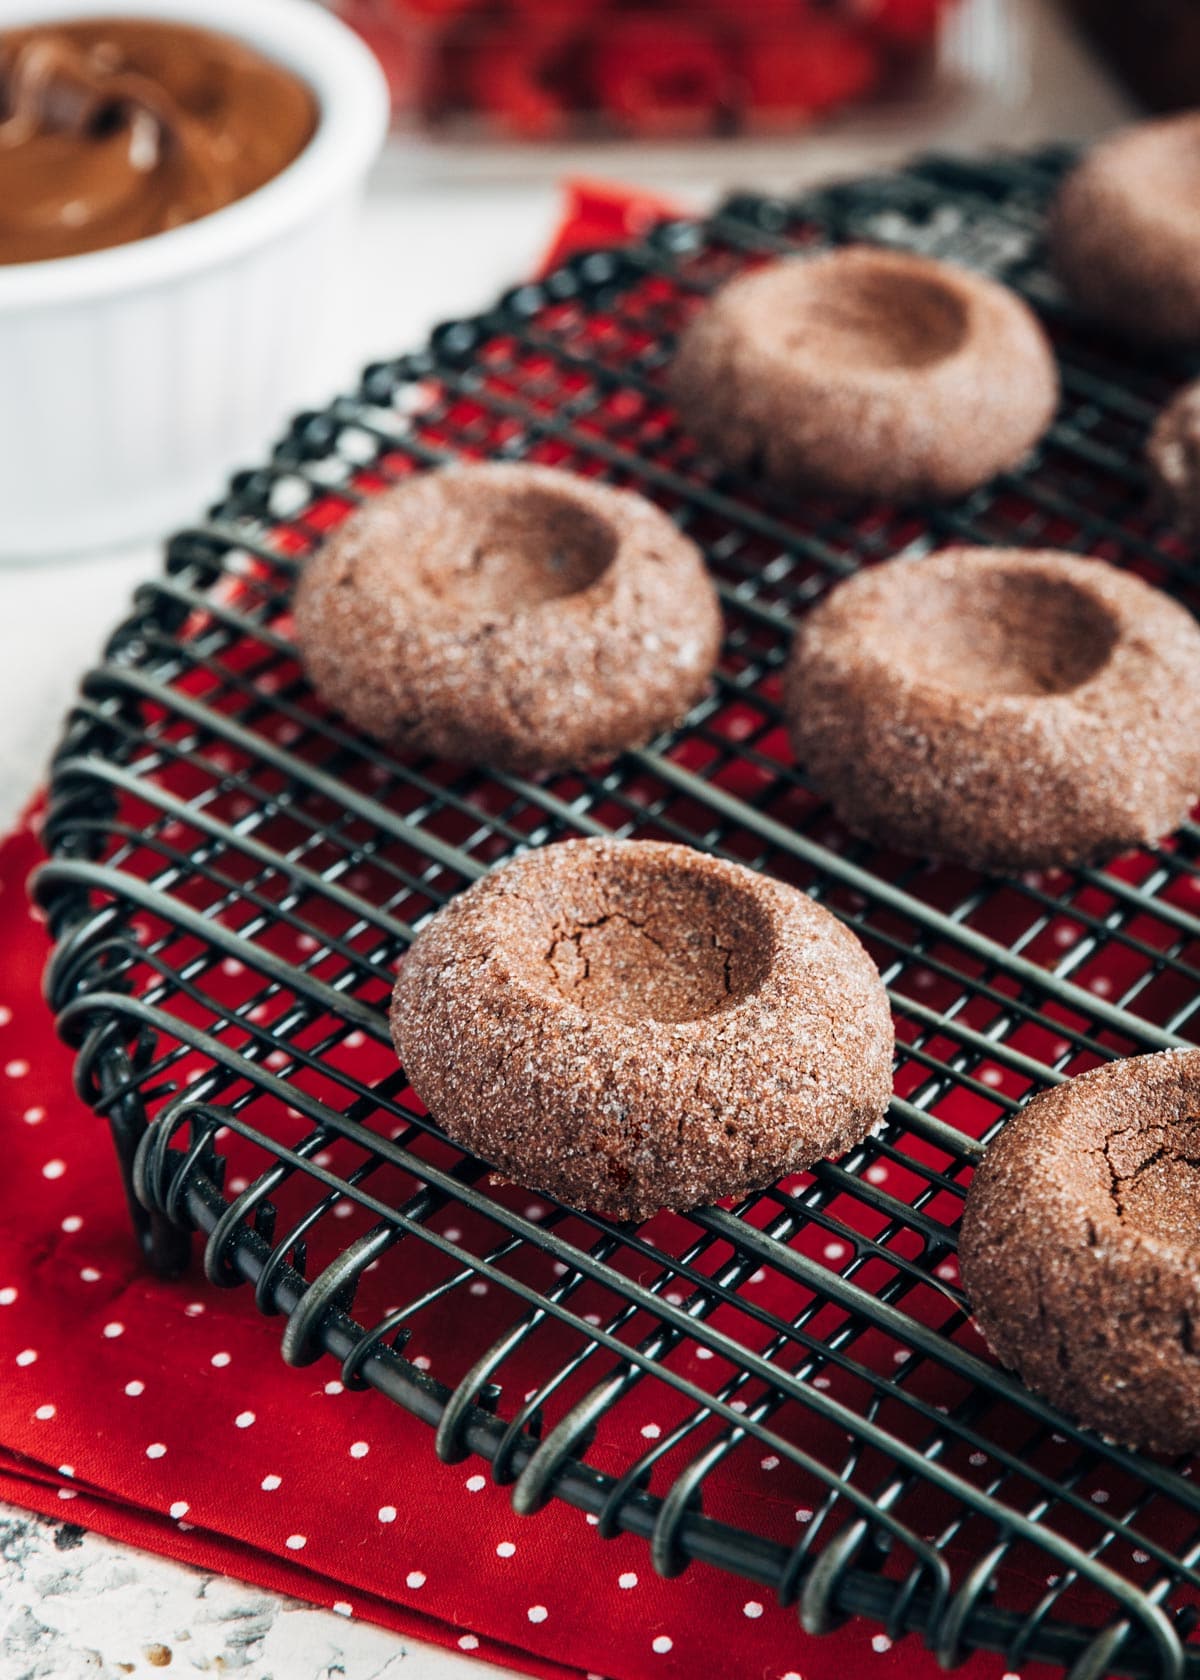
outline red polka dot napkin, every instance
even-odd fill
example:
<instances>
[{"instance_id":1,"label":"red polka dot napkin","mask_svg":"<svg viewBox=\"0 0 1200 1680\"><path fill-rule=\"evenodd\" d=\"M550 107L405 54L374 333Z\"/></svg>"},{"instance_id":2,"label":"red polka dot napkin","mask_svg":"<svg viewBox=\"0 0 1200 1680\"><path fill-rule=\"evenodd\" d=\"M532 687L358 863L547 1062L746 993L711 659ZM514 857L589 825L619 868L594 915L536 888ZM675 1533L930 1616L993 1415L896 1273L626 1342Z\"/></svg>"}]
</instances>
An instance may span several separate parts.
<instances>
[{"instance_id":1,"label":"red polka dot napkin","mask_svg":"<svg viewBox=\"0 0 1200 1680\"><path fill-rule=\"evenodd\" d=\"M895 1648L875 1627L857 1622L820 1641L802 1634L793 1608L780 1608L759 1587L698 1564L669 1583L654 1576L645 1544L627 1535L603 1543L582 1514L559 1504L521 1520L476 1459L451 1467L438 1463L430 1430L373 1392L344 1392L332 1361L294 1371L279 1358L279 1324L256 1314L249 1290L215 1291L197 1273L168 1284L143 1271L134 1248L107 1130L71 1090L71 1055L57 1040L38 986L50 944L26 897L25 880L42 853L28 822L0 846L0 1136L0 1497L140 1546L538 1675L596 1674L620 1680L728 1680L846 1680L846 1676L933 1676L934 1660L909 1640ZM656 211L653 202L606 190L576 188L552 256L631 235ZM1004 1663L980 1656L961 1671L972 1680L998 1680Z\"/></svg>"},{"instance_id":2,"label":"red polka dot napkin","mask_svg":"<svg viewBox=\"0 0 1200 1680\"><path fill-rule=\"evenodd\" d=\"M843 1679L848 1676L934 1675L935 1664L909 1640L895 1648L873 1627L857 1624L817 1641L758 1587L699 1565L669 1583L654 1576L645 1545L629 1535L602 1543L581 1513L556 1504L534 1518L519 1520L478 1459L446 1467L434 1457L431 1431L373 1392L344 1392L332 1360L298 1371L280 1361L278 1322L257 1316L248 1289L215 1291L196 1272L173 1284L143 1271L132 1242L107 1128L72 1094L70 1053L56 1038L38 986L50 941L25 898L25 880L42 853L28 824L0 846L0 1131L4 1145L0 1197L0 1497L137 1545L540 1675L599 1674L616 1680ZM962 1671L974 1680L996 1680L1004 1664L981 1657Z\"/></svg>"}]
</instances>

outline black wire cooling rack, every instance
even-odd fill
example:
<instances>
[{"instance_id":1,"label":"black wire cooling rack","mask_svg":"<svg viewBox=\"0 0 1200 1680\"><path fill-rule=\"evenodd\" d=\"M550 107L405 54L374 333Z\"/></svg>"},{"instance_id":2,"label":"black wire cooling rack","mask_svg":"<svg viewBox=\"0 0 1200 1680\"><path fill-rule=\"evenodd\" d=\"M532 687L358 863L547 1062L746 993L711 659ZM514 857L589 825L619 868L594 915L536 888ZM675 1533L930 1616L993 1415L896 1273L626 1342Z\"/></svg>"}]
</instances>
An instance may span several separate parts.
<instances>
[{"instance_id":1,"label":"black wire cooling rack","mask_svg":"<svg viewBox=\"0 0 1200 1680\"><path fill-rule=\"evenodd\" d=\"M284 1315L283 1357L296 1364L333 1354L348 1385L370 1384L431 1425L443 1459L481 1454L523 1513L557 1496L646 1541L665 1575L699 1560L761 1582L818 1634L852 1614L925 1639L947 1665L981 1646L1085 1676L1200 1674L1200 1494L1187 1465L1136 1456L1071 1425L992 1362L969 1321L953 1257L963 1187L984 1143L1031 1091L1107 1058L1190 1042L1200 1010L1200 830L1100 869L992 879L871 848L843 833L792 762L779 721L778 675L796 614L858 564L952 540L1072 547L1125 564L1196 604L1200 578L1143 511L1142 441L1157 406L1192 367L1124 353L1074 319L1040 263L1041 222L1062 154L967 165L942 160L791 201L736 196L707 221L668 221L633 249L581 256L475 319L442 327L424 352L369 368L357 393L298 420L268 466L240 475L212 517L170 541L165 575L144 586L73 711L54 768L39 894L57 939L47 993L77 1054L80 1091L111 1124L146 1254L164 1271L182 1266L196 1228L214 1283L251 1283L259 1310ZM795 881L855 927L881 966L898 1022L897 1093L885 1131L848 1156L735 1205L623 1228L489 1181L486 1166L446 1144L407 1087L388 1048L385 1007L394 967L419 920L501 858L556 838L605 832L679 839ZM533 458L643 489L703 545L725 601L727 632L718 686L679 732L602 769L536 780L389 757L322 710L301 677L289 638L289 591L302 558L361 495L454 454ZM958 504L915 512L771 500L705 461L661 393L674 333L716 284L764 256L849 238L914 247L996 273L1032 300L1056 336L1066 399L1033 462Z\"/></svg>"}]
</instances>

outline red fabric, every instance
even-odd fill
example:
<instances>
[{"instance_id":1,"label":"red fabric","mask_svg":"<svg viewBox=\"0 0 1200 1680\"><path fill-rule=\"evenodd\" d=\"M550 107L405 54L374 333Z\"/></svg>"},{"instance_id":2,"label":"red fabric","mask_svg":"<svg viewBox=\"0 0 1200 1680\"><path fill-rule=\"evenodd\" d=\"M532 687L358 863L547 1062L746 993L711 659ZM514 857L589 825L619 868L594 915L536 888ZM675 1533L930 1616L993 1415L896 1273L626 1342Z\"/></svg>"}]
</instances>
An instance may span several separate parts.
<instances>
[{"instance_id":1,"label":"red fabric","mask_svg":"<svg viewBox=\"0 0 1200 1680\"><path fill-rule=\"evenodd\" d=\"M38 986L50 945L23 889L41 849L28 823L0 846L0 1121L5 1147L0 1196L0 1495L18 1504L80 1523L127 1542L541 1675L601 1674L619 1680L723 1680L732 1675L778 1680L844 1680L851 1675L933 1677L936 1665L911 1640L894 1649L876 1628L856 1623L823 1640L811 1639L762 1589L699 1565L667 1583L654 1576L645 1543L627 1535L602 1545L582 1514L555 1503L534 1519L519 1519L476 1459L448 1468L435 1459L430 1430L372 1392L342 1393L332 1361L293 1371L279 1359L279 1324L255 1313L248 1289L214 1290L196 1273L172 1284L144 1272L134 1250L106 1127L72 1093L70 1052L58 1042ZM575 185L568 219L552 254L626 234L666 208L650 200ZM796 1519L784 1469L764 1459L761 1478L736 1498L771 1505L786 1530ZM970 1680L995 1680L1004 1664L981 1656L961 1671Z\"/></svg>"}]
</instances>

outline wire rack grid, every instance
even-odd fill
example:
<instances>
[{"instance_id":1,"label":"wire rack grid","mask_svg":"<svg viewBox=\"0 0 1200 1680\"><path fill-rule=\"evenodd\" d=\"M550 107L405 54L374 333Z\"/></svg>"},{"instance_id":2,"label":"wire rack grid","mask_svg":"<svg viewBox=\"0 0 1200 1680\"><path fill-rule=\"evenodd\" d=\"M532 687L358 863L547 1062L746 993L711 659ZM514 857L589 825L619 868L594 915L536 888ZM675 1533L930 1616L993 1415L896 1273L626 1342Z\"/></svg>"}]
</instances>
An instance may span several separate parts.
<instances>
[{"instance_id":1,"label":"wire rack grid","mask_svg":"<svg viewBox=\"0 0 1200 1680\"><path fill-rule=\"evenodd\" d=\"M523 1514L559 1497L597 1517L599 1534L639 1533L665 1575L701 1561L761 1582L820 1634L851 1614L923 1638L948 1667L978 1647L1088 1675L1200 1675L1200 1495L1187 1465L1139 1457L1072 1425L994 1364L972 1326L958 1281L954 1235L966 1182L987 1141L1030 1092L1113 1056L1192 1042L1200 1006L1200 830L1101 868L994 879L889 853L844 833L791 758L780 722L777 679L797 614L857 565L955 540L1071 547L1125 564L1196 605L1198 575L1143 512L1142 442L1149 419L1189 366L1127 357L1071 316L1040 261L1042 217L1065 156L1049 152L966 166L943 159L788 202L739 195L706 221L667 221L635 248L580 256L473 320L442 326L422 353L368 368L357 392L297 421L268 466L240 475L206 521L180 533L86 682L54 765L39 893L57 941L47 983L86 1098L111 1124L136 1226L153 1265L180 1269L197 1229L214 1283L251 1283L259 1310L284 1316L283 1357L297 1365L330 1353L350 1385L370 1384L431 1425L444 1460L480 1454ZM881 1136L745 1201L624 1228L490 1181L484 1164L450 1147L406 1084L387 1043L386 1004L394 967L421 918L517 848L597 832L679 839L794 881L854 927L880 965L897 1023L896 1096ZM535 459L642 489L703 545L724 601L727 633L716 687L677 733L600 769L535 779L391 757L324 712L305 683L289 639L289 590L305 556L360 497L455 454ZM1065 404L1035 459L960 503L919 511L785 503L728 476L699 454L661 391L674 334L717 284L763 257L853 238L954 258L1007 280L1042 312L1060 356Z\"/></svg>"}]
</instances>

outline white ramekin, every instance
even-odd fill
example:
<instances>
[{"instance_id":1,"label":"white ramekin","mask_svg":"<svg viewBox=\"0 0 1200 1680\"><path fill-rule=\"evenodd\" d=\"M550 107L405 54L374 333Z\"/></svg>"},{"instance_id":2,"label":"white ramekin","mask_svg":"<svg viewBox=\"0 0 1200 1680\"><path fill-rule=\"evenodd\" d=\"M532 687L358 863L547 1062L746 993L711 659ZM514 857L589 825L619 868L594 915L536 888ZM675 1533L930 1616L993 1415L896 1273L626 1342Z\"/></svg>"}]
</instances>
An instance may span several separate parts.
<instances>
[{"instance_id":1,"label":"white ramekin","mask_svg":"<svg viewBox=\"0 0 1200 1680\"><path fill-rule=\"evenodd\" d=\"M0 28L86 16L144 16L195 24L240 37L307 80L319 101L318 127L306 149L281 174L251 195L200 220L134 243L64 259L0 267L0 559L11 560L113 545L160 533L214 501L230 468L254 462L290 411L325 391L338 319L337 283L361 189L386 132L388 104L383 74L373 56L352 32L312 0L0 0Z\"/></svg>"}]
</instances>

